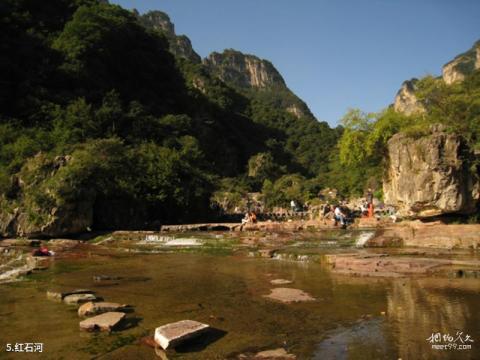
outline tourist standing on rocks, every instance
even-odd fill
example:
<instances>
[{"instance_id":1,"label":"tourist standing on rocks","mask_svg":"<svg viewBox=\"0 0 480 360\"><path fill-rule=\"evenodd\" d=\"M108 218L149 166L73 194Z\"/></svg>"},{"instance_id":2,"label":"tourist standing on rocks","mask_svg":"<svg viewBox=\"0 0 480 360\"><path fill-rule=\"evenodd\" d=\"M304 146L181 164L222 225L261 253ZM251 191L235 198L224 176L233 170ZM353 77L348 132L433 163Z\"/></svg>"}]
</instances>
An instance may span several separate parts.
<instances>
[{"instance_id":1,"label":"tourist standing on rocks","mask_svg":"<svg viewBox=\"0 0 480 360\"><path fill-rule=\"evenodd\" d=\"M367 192L366 197L368 212L368 218L373 217L374 212L373 199L373 193L371 188L369 188Z\"/></svg>"},{"instance_id":2,"label":"tourist standing on rocks","mask_svg":"<svg viewBox=\"0 0 480 360\"><path fill-rule=\"evenodd\" d=\"M342 226L342 228L346 228L346 216L339 205L338 204L335 208L334 213L334 225L337 226L338 222L340 222Z\"/></svg>"},{"instance_id":3,"label":"tourist standing on rocks","mask_svg":"<svg viewBox=\"0 0 480 360\"><path fill-rule=\"evenodd\" d=\"M291 200L290 204L292 212L296 212L297 206L295 200Z\"/></svg>"}]
</instances>

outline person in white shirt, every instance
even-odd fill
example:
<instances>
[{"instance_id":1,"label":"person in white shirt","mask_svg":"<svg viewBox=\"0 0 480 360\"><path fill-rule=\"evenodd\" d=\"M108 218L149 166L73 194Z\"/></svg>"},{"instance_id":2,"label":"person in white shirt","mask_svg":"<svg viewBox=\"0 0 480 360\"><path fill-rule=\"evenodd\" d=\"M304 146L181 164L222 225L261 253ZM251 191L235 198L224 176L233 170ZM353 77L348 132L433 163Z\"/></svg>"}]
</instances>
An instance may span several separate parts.
<instances>
[{"instance_id":1,"label":"person in white shirt","mask_svg":"<svg viewBox=\"0 0 480 360\"><path fill-rule=\"evenodd\" d=\"M291 200L290 205L293 212L297 211L296 210L296 204L294 200Z\"/></svg>"},{"instance_id":2,"label":"person in white shirt","mask_svg":"<svg viewBox=\"0 0 480 360\"><path fill-rule=\"evenodd\" d=\"M335 225L339 222L341 223L342 227L345 227L346 225L346 217L345 215L339 206L336 206L334 212Z\"/></svg>"}]
</instances>

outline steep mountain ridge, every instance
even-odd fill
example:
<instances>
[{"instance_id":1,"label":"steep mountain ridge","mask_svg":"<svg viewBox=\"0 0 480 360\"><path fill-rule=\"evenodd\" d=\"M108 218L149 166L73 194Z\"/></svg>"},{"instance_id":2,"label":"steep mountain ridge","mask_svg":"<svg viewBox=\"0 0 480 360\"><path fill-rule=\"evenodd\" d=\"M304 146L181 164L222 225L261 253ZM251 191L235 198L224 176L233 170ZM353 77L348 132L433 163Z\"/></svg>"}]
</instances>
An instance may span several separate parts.
<instances>
[{"instance_id":1,"label":"steep mountain ridge","mask_svg":"<svg viewBox=\"0 0 480 360\"><path fill-rule=\"evenodd\" d=\"M288 88L285 81L280 73L270 61L258 58L257 56L243 53L233 49L228 49L220 53L214 52L204 59L203 63L209 70L213 74L229 85L239 90L248 96L253 97L268 98L272 105L283 109L297 118L306 117L314 118L310 110L306 104Z\"/></svg>"},{"instance_id":2,"label":"steep mountain ridge","mask_svg":"<svg viewBox=\"0 0 480 360\"><path fill-rule=\"evenodd\" d=\"M442 76L437 78L438 80L442 80L445 84L450 85L464 81L467 76L480 68L480 39L470 49L456 57L442 67ZM408 115L425 112L425 107L416 95L418 79L414 78L404 82L395 97L393 106L396 111Z\"/></svg>"},{"instance_id":3,"label":"steep mountain ridge","mask_svg":"<svg viewBox=\"0 0 480 360\"><path fill-rule=\"evenodd\" d=\"M475 70L480 68L480 41L477 41L469 50L457 56L451 61L443 66L442 71L442 77L445 82L449 85L459 81L463 81L466 75L470 74Z\"/></svg>"},{"instance_id":4,"label":"steep mountain ridge","mask_svg":"<svg viewBox=\"0 0 480 360\"><path fill-rule=\"evenodd\" d=\"M201 63L201 58L195 51L189 38L184 35L177 35L175 31L175 27L167 13L157 10L148 12L142 15L139 14L135 9L134 13L137 17L140 23L148 29L161 32L165 35L169 42L170 51L177 57L184 58L194 63Z\"/></svg>"}]
</instances>

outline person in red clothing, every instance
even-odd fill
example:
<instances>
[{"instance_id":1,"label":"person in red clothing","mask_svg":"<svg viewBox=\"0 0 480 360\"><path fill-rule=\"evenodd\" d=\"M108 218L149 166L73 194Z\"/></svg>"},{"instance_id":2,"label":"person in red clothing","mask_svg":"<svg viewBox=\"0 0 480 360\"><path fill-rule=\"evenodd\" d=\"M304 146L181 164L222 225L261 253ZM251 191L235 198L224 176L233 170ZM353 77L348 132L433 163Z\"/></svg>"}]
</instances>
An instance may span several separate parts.
<instances>
[{"instance_id":1,"label":"person in red clothing","mask_svg":"<svg viewBox=\"0 0 480 360\"><path fill-rule=\"evenodd\" d=\"M367 192L366 198L367 204L368 214L368 218L373 217L374 213L373 198L373 193L371 188L369 188Z\"/></svg>"},{"instance_id":2,"label":"person in red clothing","mask_svg":"<svg viewBox=\"0 0 480 360\"><path fill-rule=\"evenodd\" d=\"M46 246L42 245L41 245L39 249L34 250L32 254L34 256L51 256L52 253L50 252Z\"/></svg>"}]
</instances>

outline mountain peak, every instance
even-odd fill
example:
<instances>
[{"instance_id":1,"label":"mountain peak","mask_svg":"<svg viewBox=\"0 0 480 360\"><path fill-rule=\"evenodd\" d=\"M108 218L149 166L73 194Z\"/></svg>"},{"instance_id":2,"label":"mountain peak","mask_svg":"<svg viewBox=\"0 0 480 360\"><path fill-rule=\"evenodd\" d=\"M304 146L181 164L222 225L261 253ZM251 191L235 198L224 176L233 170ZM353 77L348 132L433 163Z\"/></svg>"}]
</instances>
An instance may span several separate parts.
<instances>
[{"instance_id":1,"label":"mountain peak","mask_svg":"<svg viewBox=\"0 0 480 360\"><path fill-rule=\"evenodd\" d=\"M223 53L213 52L203 61L205 65L224 81L241 88L258 88L262 89L276 87L286 87L285 81L278 71L269 61L261 59L253 55L243 53L233 49L225 49Z\"/></svg>"},{"instance_id":2,"label":"mountain peak","mask_svg":"<svg viewBox=\"0 0 480 360\"><path fill-rule=\"evenodd\" d=\"M201 58L193 49L191 41L187 36L183 35L178 36L175 32L175 27L167 14L161 11L156 10L154 11L150 11L142 15L137 15L139 22L145 27L152 30L161 32L165 35L169 42L170 51L176 56L181 58L185 58L195 63L201 63Z\"/></svg>"},{"instance_id":3,"label":"mountain peak","mask_svg":"<svg viewBox=\"0 0 480 360\"><path fill-rule=\"evenodd\" d=\"M457 56L451 61L443 66L442 73L444 81L448 84L451 84L458 81L463 81L466 75L470 74L475 70L480 68L480 39L467 51Z\"/></svg>"}]
</instances>

